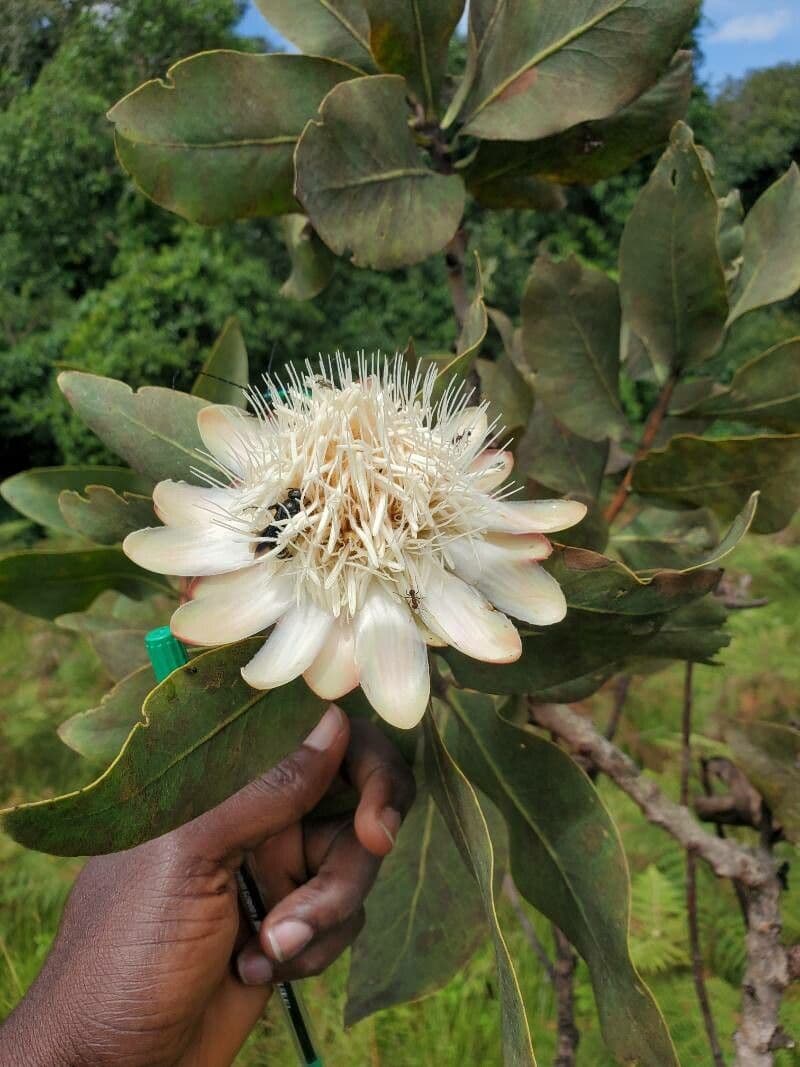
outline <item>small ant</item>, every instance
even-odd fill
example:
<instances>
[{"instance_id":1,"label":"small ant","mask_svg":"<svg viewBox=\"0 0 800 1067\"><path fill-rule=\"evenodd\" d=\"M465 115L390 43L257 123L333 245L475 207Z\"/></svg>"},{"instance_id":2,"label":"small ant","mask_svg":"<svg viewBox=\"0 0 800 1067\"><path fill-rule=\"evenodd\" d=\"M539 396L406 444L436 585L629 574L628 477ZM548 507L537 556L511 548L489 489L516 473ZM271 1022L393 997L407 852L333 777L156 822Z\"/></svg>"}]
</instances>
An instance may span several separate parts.
<instances>
[{"instance_id":1,"label":"small ant","mask_svg":"<svg viewBox=\"0 0 800 1067\"><path fill-rule=\"evenodd\" d=\"M418 613L420 605L419 594L411 587L407 592L405 599L406 598L408 600L412 610Z\"/></svg>"},{"instance_id":2,"label":"small ant","mask_svg":"<svg viewBox=\"0 0 800 1067\"><path fill-rule=\"evenodd\" d=\"M283 525L289 520L298 514L302 507L301 502L302 493L300 489L293 488L288 491L287 498L274 506L272 517L273 521L262 530L257 536L263 539L255 550L255 556L259 557L276 545ZM289 553L285 547L279 554L279 558L289 558ZM282 519L281 527L276 523Z\"/></svg>"}]
</instances>

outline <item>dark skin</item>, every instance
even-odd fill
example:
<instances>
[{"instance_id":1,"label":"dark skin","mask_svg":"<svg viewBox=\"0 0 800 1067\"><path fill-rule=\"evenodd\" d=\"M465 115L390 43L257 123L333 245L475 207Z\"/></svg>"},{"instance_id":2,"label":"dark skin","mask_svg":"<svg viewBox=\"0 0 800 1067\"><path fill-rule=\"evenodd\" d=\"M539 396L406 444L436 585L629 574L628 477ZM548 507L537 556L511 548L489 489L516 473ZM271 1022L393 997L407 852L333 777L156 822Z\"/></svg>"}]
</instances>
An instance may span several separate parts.
<instances>
[{"instance_id":1,"label":"dark skin","mask_svg":"<svg viewBox=\"0 0 800 1067\"><path fill-rule=\"evenodd\" d=\"M91 859L78 879L66 907L57 939L37 980L0 1032L0 1063L10 1067L228 1067L263 1011L275 982L319 974L351 944L364 923L363 903L414 796L414 781L401 757L379 729L361 720L351 724L340 708L331 707L304 744L290 757L220 805L181 828L130 851ZM257 938L251 934L238 903L235 872L246 856L257 877L270 910ZM313 811L326 794L341 787L342 777L355 788L359 798L355 817L314 818Z\"/></svg>"}]
</instances>

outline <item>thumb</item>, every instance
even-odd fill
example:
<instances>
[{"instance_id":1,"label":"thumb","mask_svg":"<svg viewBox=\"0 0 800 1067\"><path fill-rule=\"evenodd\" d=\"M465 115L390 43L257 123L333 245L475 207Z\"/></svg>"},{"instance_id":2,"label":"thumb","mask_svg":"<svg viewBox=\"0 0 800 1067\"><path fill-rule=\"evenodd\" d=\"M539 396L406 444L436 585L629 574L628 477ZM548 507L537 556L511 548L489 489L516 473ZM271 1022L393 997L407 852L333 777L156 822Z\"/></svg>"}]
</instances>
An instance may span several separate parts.
<instances>
[{"instance_id":1,"label":"thumb","mask_svg":"<svg viewBox=\"0 0 800 1067\"><path fill-rule=\"evenodd\" d=\"M265 839L298 821L318 804L330 786L342 762L349 740L349 722L344 712L332 704L299 749L267 772L197 819L193 828L193 838L207 857L221 859L255 848Z\"/></svg>"}]
</instances>

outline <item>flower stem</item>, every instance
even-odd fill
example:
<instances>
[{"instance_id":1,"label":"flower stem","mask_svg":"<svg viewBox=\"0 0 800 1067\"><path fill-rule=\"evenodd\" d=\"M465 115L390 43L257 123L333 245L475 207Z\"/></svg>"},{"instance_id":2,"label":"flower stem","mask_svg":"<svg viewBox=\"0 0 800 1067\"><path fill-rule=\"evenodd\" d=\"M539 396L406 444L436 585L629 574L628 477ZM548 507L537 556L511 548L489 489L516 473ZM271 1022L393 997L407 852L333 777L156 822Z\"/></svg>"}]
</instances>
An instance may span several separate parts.
<instances>
[{"instance_id":1,"label":"flower stem","mask_svg":"<svg viewBox=\"0 0 800 1067\"><path fill-rule=\"evenodd\" d=\"M648 417L639 446L631 462L621 483L604 513L605 521L610 524L616 519L628 500L636 467L649 453L665 417L678 379L677 375L673 375L662 388L655 406Z\"/></svg>"}]
</instances>

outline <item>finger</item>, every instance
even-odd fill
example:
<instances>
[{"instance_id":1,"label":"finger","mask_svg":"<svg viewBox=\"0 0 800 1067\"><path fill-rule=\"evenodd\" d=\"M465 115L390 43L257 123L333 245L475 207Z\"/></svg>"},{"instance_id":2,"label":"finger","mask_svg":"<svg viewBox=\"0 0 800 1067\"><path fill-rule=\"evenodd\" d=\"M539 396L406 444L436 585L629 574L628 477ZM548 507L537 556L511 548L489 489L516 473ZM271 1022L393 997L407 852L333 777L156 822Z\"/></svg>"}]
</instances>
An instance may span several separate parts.
<instances>
[{"instance_id":1,"label":"finger","mask_svg":"<svg viewBox=\"0 0 800 1067\"><path fill-rule=\"evenodd\" d=\"M234 1062L241 1047L259 1020L272 993L272 989L259 985L255 988L245 988L234 973L229 972L205 1010L196 1039L196 1046L201 1050L199 1062L206 1064L230 1064Z\"/></svg>"},{"instance_id":2,"label":"finger","mask_svg":"<svg viewBox=\"0 0 800 1067\"><path fill-rule=\"evenodd\" d=\"M257 938L252 938L239 954L236 960L236 969L242 984L249 986L259 986L277 982L293 981L315 976L323 972L354 942L364 925L365 916L362 908L336 928L316 938L295 958L284 963L276 963L264 954Z\"/></svg>"},{"instance_id":3,"label":"finger","mask_svg":"<svg viewBox=\"0 0 800 1067\"><path fill-rule=\"evenodd\" d=\"M309 875L306 864L302 824L294 823L290 827L267 839L254 849L247 862L255 877L268 910L308 879Z\"/></svg>"},{"instance_id":4,"label":"finger","mask_svg":"<svg viewBox=\"0 0 800 1067\"><path fill-rule=\"evenodd\" d=\"M356 835L364 847L375 855L384 857L393 848L403 819L413 803L416 789L412 773L402 757L386 735L375 725L365 720L359 720L351 724L351 736L345 760L345 770L360 796L355 818Z\"/></svg>"},{"instance_id":5,"label":"finger","mask_svg":"<svg viewBox=\"0 0 800 1067\"><path fill-rule=\"evenodd\" d=\"M325 935L348 920L360 910L378 872L380 860L362 847L351 825L346 825L335 838L317 874L274 907L261 925L260 940L263 951L275 963L283 963L299 955L313 939Z\"/></svg>"},{"instance_id":6,"label":"finger","mask_svg":"<svg viewBox=\"0 0 800 1067\"><path fill-rule=\"evenodd\" d=\"M231 858L238 864L242 851L255 849L265 838L279 832L300 819L315 806L326 792L340 765L349 739L349 722L342 710L332 704L300 748L261 777L253 781L218 806L194 821L193 836L209 859Z\"/></svg>"}]
</instances>

